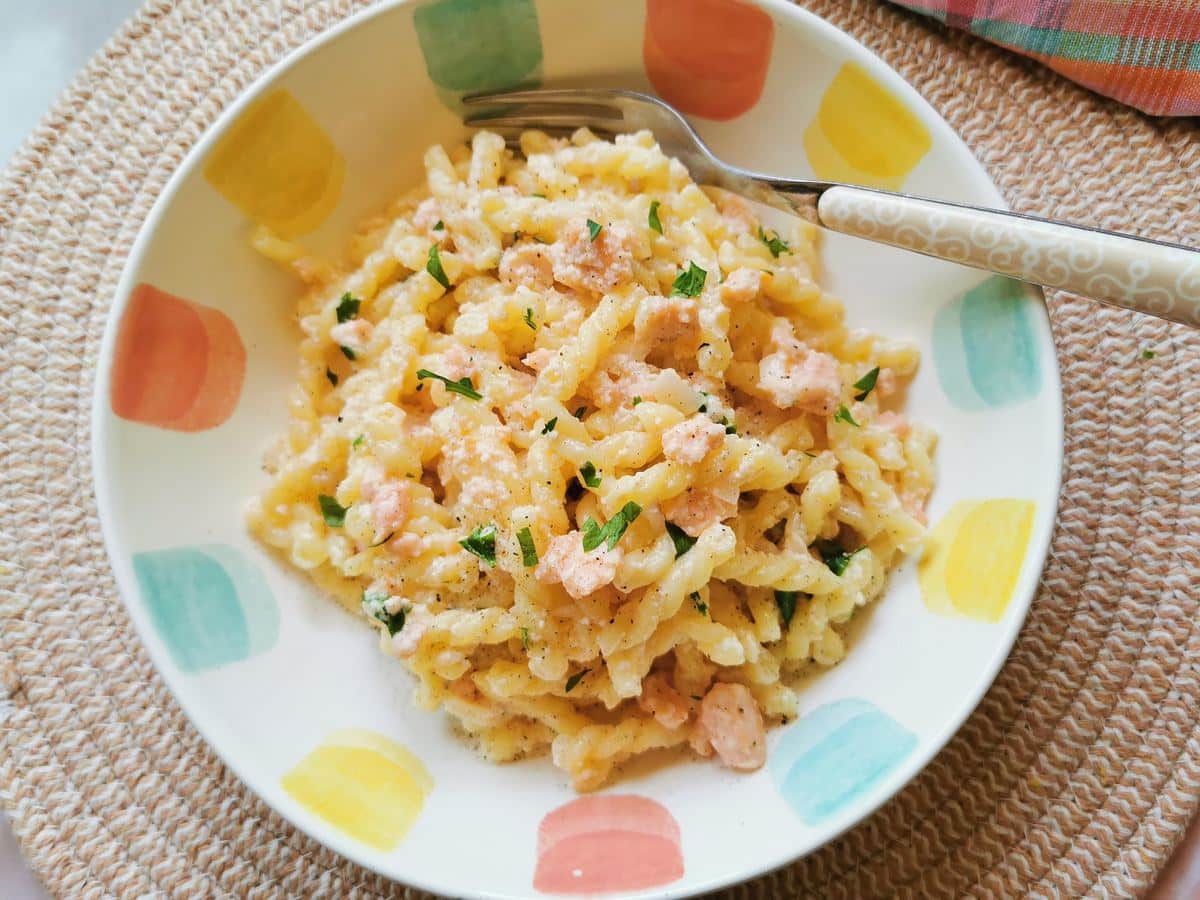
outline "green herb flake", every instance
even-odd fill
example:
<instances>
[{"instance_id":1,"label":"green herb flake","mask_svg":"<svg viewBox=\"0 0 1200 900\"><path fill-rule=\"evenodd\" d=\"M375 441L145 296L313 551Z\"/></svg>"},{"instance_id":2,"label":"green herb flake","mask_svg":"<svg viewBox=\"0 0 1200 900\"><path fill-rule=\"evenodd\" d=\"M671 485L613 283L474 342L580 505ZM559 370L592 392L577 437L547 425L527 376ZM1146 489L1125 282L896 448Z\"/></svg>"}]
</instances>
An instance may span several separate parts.
<instances>
[{"instance_id":1,"label":"green herb flake","mask_svg":"<svg viewBox=\"0 0 1200 900\"><path fill-rule=\"evenodd\" d=\"M365 441L365 434L359 434L353 441L351 445L352 449L356 450L361 448Z\"/></svg>"},{"instance_id":2,"label":"green herb flake","mask_svg":"<svg viewBox=\"0 0 1200 900\"><path fill-rule=\"evenodd\" d=\"M545 200L548 197L543 193L534 193L530 196Z\"/></svg>"},{"instance_id":3,"label":"green herb flake","mask_svg":"<svg viewBox=\"0 0 1200 900\"><path fill-rule=\"evenodd\" d=\"M689 596L699 613L704 616L708 616L708 608L707 604L703 602L700 592L692 592Z\"/></svg>"},{"instance_id":4,"label":"green herb flake","mask_svg":"<svg viewBox=\"0 0 1200 900\"><path fill-rule=\"evenodd\" d=\"M591 670L586 667L568 678L565 685L565 693L570 693L582 680Z\"/></svg>"},{"instance_id":5,"label":"green herb flake","mask_svg":"<svg viewBox=\"0 0 1200 900\"><path fill-rule=\"evenodd\" d=\"M537 565L539 559L530 528L527 525L518 531L517 536L522 554L522 559L524 567L531 567Z\"/></svg>"},{"instance_id":6,"label":"green herb flake","mask_svg":"<svg viewBox=\"0 0 1200 900\"><path fill-rule=\"evenodd\" d=\"M675 558L677 559L693 547L696 542L697 538L692 537L680 527L668 521L666 523L666 530L673 543L675 551Z\"/></svg>"},{"instance_id":7,"label":"green herb flake","mask_svg":"<svg viewBox=\"0 0 1200 900\"><path fill-rule=\"evenodd\" d=\"M444 221L440 220L434 225L432 230L437 231L441 231L445 230Z\"/></svg>"},{"instance_id":8,"label":"green herb flake","mask_svg":"<svg viewBox=\"0 0 1200 900\"><path fill-rule=\"evenodd\" d=\"M632 406L636 407L638 405L642 403L643 401L642 397L638 396L635 396L632 401Z\"/></svg>"},{"instance_id":9,"label":"green herb flake","mask_svg":"<svg viewBox=\"0 0 1200 900\"><path fill-rule=\"evenodd\" d=\"M697 412L702 414L709 412L706 404L702 403L698 408Z\"/></svg>"},{"instance_id":10,"label":"green herb flake","mask_svg":"<svg viewBox=\"0 0 1200 900\"><path fill-rule=\"evenodd\" d=\"M520 629L521 641L523 649L528 652L530 648L530 639L528 627L521 627Z\"/></svg>"},{"instance_id":11,"label":"green herb flake","mask_svg":"<svg viewBox=\"0 0 1200 900\"><path fill-rule=\"evenodd\" d=\"M590 242L595 242L602 229L603 226L589 218L586 223L588 229Z\"/></svg>"},{"instance_id":12,"label":"green herb flake","mask_svg":"<svg viewBox=\"0 0 1200 900\"><path fill-rule=\"evenodd\" d=\"M468 537L458 541L459 545L485 562L491 567L496 567L496 527L490 524L485 526L477 526Z\"/></svg>"},{"instance_id":13,"label":"green herb flake","mask_svg":"<svg viewBox=\"0 0 1200 900\"><path fill-rule=\"evenodd\" d=\"M580 474L588 488L598 488L601 482L601 478L597 473L594 464L589 460L584 463L580 468Z\"/></svg>"},{"instance_id":14,"label":"green herb flake","mask_svg":"<svg viewBox=\"0 0 1200 900\"><path fill-rule=\"evenodd\" d=\"M660 205L660 201L655 200L650 203L648 218L648 223L649 227L660 234L664 234L663 229L658 213Z\"/></svg>"},{"instance_id":15,"label":"green herb flake","mask_svg":"<svg viewBox=\"0 0 1200 900\"><path fill-rule=\"evenodd\" d=\"M543 435L553 432L557 423L558 419L557 417L553 417L546 422L541 431Z\"/></svg>"},{"instance_id":16,"label":"green herb flake","mask_svg":"<svg viewBox=\"0 0 1200 900\"><path fill-rule=\"evenodd\" d=\"M523 320L530 329L536 331L537 327L533 317L533 312L532 308L526 308L523 318Z\"/></svg>"},{"instance_id":17,"label":"green herb flake","mask_svg":"<svg viewBox=\"0 0 1200 900\"><path fill-rule=\"evenodd\" d=\"M350 348L346 346L340 346L339 348L343 355L348 359L352 361L356 359L356 355L354 351Z\"/></svg>"},{"instance_id":18,"label":"green herb flake","mask_svg":"<svg viewBox=\"0 0 1200 900\"><path fill-rule=\"evenodd\" d=\"M362 595L361 606L366 615L383 623L387 629L389 637L393 637L403 629L408 609L400 606L395 613L388 612L387 603L389 598L385 595L368 593L364 591Z\"/></svg>"},{"instance_id":19,"label":"green herb flake","mask_svg":"<svg viewBox=\"0 0 1200 900\"><path fill-rule=\"evenodd\" d=\"M441 262L438 245L434 244L430 248L427 261L426 270L444 289L449 290L451 285L446 275Z\"/></svg>"},{"instance_id":20,"label":"green herb flake","mask_svg":"<svg viewBox=\"0 0 1200 900\"><path fill-rule=\"evenodd\" d=\"M843 422L856 427L861 427L853 417L848 409L845 405L841 405L833 417L835 421Z\"/></svg>"},{"instance_id":21,"label":"green herb flake","mask_svg":"<svg viewBox=\"0 0 1200 900\"><path fill-rule=\"evenodd\" d=\"M703 289L707 275L706 271L700 268L693 262L689 261L688 268L680 272L672 284L671 297L685 297L694 298L699 296Z\"/></svg>"},{"instance_id":22,"label":"green herb flake","mask_svg":"<svg viewBox=\"0 0 1200 900\"><path fill-rule=\"evenodd\" d=\"M576 419L581 420L583 419L587 411L587 406L581 406L573 412L573 415Z\"/></svg>"},{"instance_id":23,"label":"green herb flake","mask_svg":"<svg viewBox=\"0 0 1200 900\"><path fill-rule=\"evenodd\" d=\"M767 247L771 253L773 258L778 258L781 253L790 251L790 247L784 241L779 238L777 233L769 237L760 225L758 229L758 237Z\"/></svg>"},{"instance_id":24,"label":"green herb flake","mask_svg":"<svg viewBox=\"0 0 1200 900\"><path fill-rule=\"evenodd\" d=\"M323 494L319 494L318 502L325 524L330 527L338 528L343 527L348 507L344 507L339 504L335 497Z\"/></svg>"},{"instance_id":25,"label":"green herb flake","mask_svg":"<svg viewBox=\"0 0 1200 900\"><path fill-rule=\"evenodd\" d=\"M795 613L797 601L799 595L799 591L792 591L774 590L774 597L780 613L783 624L786 629L790 625Z\"/></svg>"},{"instance_id":26,"label":"green herb flake","mask_svg":"<svg viewBox=\"0 0 1200 900\"><path fill-rule=\"evenodd\" d=\"M864 375L864 376L854 383L853 387L861 392L855 396L855 401L862 401L866 399L875 387L881 369L877 366Z\"/></svg>"},{"instance_id":27,"label":"green herb flake","mask_svg":"<svg viewBox=\"0 0 1200 900\"><path fill-rule=\"evenodd\" d=\"M448 390L473 400L482 400L482 395L475 388L470 378L466 376L456 382L446 377L425 369L421 369L416 372L418 380L429 379L435 379L442 382Z\"/></svg>"},{"instance_id":28,"label":"green herb flake","mask_svg":"<svg viewBox=\"0 0 1200 900\"><path fill-rule=\"evenodd\" d=\"M841 576L845 571L854 555L860 552L862 548L848 553L835 543L831 542L821 542L817 547L818 552L829 569L836 575Z\"/></svg>"},{"instance_id":29,"label":"green herb flake","mask_svg":"<svg viewBox=\"0 0 1200 900\"><path fill-rule=\"evenodd\" d=\"M336 319L339 324L346 322L358 316L361 300L353 297L348 291L342 295L336 308Z\"/></svg>"},{"instance_id":30,"label":"green herb flake","mask_svg":"<svg viewBox=\"0 0 1200 900\"><path fill-rule=\"evenodd\" d=\"M1141 359L1146 360L1154 359L1157 355L1156 351L1148 349L1143 349L1141 352Z\"/></svg>"},{"instance_id":31,"label":"green herb flake","mask_svg":"<svg viewBox=\"0 0 1200 900\"><path fill-rule=\"evenodd\" d=\"M339 376L327 367L325 373L327 379L332 386L335 387L339 384Z\"/></svg>"},{"instance_id":32,"label":"green herb flake","mask_svg":"<svg viewBox=\"0 0 1200 900\"><path fill-rule=\"evenodd\" d=\"M643 509L636 503L630 500L611 518L601 527L589 516L584 522L582 532L582 541L584 552L590 552L605 542L608 550L614 548L630 524L638 518Z\"/></svg>"}]
</instances>

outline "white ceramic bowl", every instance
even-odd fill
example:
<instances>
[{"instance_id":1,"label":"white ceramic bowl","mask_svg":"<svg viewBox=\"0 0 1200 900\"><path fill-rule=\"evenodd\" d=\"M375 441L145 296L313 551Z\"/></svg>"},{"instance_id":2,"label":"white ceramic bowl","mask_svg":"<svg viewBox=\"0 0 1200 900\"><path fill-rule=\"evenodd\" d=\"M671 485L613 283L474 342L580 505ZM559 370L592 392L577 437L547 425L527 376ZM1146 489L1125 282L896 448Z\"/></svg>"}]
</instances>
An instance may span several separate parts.
<instances>
[{"instance_id":1,"label":"white ceramic bowl","mask_svg":"<svg viewBox=\"0 0 1200 900\"><path fill-rule=\"evenodd\" d=\"M961 201L1002 204L994 187L962 142L914 90L868 51L825 22L787 3L690 0L430 0L381 3L290 55L232 105L187 158L156 205L132 253L115 302L101 357L94 416L96 485L107 545L128 609L159 670L198 729L244 782L301 829L351 859L401 881L454 896L522 897L541 892L683 896L749 878L811 851L873 811L925 765L975 707L1010 648L1037 584L1054 517L1061 458L1061 391L1041 293L1009 281L833 234L824 237L825 286L845 299L851 323L919 343L925 360L909 395L909 412L940 431L930 550L894 575L882 600L855 620L848 658L806 685L801 720L771 733L769 766L749 776L696 761L634 766L610 789L580 801L546 759L493 767L454 737L442 716L413 709L407 672L377 651L375 636L248 538L241 508L263 483L260 451L285 426L285 393L295 376L294 283L249 248L255 220L333 254L354 224L420 178L423 149L464 135L455 110L462 94L524 82L597 84L657 91L688 114L717 153L737 164L790 175L841 178Z\"/></svg>"}]
</instances>

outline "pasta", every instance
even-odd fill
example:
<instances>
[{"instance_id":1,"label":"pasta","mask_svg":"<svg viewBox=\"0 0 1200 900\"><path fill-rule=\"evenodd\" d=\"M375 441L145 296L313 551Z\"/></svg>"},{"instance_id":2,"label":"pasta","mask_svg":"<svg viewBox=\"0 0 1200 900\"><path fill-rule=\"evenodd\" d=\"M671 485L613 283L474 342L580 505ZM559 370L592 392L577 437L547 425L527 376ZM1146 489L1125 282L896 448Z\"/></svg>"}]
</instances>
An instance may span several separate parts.
<instances>
[{"instance_id":1,"label":"pasta","mask_svg":"<svg viewBox=\"0 0 1200 900\"><path fill-rule=\"evenodd\" d=\"M310 287L297 312L301 330L299 383L289 399L291 425L266 457L270 483L248 510L251 531L379 630L382 649L404 661L417 678L417 703L446 709L489 760L504 761L548 751L580 791L603 785L621 762L650 749L684 746L743 770L763 764L766 726L797 716L794 676L810 665L830 666L844 656L844 623L881 592L889 569L921 543L935 436L888 406L919 364L916 349L904 343L846 328L843 307L816 286L815 230L799 221L782 233L767 232L741 197L698 185L643 132L604 142L585 130L561 140L531 130L514 154L496 134L478 132L470 145L426 152L426 183L362 227L343 262L318 259L264 231L254 237L259 251L291 268Z\"/></svg>"}]
</instances>

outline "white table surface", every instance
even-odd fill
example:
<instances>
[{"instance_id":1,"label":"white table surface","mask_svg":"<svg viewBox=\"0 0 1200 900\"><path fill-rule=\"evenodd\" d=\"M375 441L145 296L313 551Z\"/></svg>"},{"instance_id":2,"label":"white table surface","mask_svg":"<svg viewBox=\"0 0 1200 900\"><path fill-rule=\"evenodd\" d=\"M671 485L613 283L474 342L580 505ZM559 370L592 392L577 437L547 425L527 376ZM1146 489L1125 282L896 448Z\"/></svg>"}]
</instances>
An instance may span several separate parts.
<instances>
[{"instance_id":1,"label":"white table surface","mask_svg":"<svg viewBox=\"0 0 1200 900\"><path fill-rule=\"evenodd\" d=\"M140 4L139 0L0 0L0 166L11 156L75 73ZM0 811L0 898L7 900L48 900L48 896L25 865L4 816Z\"/></svg>"},{"instance_id":2,"label":"white table surface","mask_svg":"<svg viewBox=\"0 0 1200 900\"><path fill-rule=\"evenodd\" d=\"M138 0L0 0L0 161L6 162L82 65L139 5ZM0 815L0 898L7 900L49 900L48 896L25 866L2 811ZM1200 891L1200 827L1193 826L1188 852L1180 853L1173 868L1184 871L1170 873L1186 881L1188 885L1176 884L1174 878L1166 877L1155 900L1182 900L1194 890Z\"/></svg>"}]
</instances>

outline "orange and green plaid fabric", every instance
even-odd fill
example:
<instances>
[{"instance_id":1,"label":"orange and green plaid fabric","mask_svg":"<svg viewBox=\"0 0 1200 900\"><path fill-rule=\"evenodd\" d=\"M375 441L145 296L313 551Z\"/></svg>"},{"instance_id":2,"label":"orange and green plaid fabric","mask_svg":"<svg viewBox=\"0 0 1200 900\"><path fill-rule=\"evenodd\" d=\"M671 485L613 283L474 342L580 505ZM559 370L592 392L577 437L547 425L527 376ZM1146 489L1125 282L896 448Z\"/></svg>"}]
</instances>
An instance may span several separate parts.
<instances>
[{"instance_id":1,"label":"orange and green plaid fabric","mask_svg":"<svg viewBox=\"0 0 1200 900\"><path fill-rule=\"evenodd\" d=\"M1200 114L1200 0L895 0L902 5L1040 61L1078 83L1151 114L1183 116Z\"/></svg>"}]
</instances>

